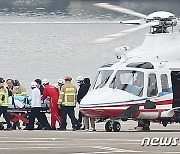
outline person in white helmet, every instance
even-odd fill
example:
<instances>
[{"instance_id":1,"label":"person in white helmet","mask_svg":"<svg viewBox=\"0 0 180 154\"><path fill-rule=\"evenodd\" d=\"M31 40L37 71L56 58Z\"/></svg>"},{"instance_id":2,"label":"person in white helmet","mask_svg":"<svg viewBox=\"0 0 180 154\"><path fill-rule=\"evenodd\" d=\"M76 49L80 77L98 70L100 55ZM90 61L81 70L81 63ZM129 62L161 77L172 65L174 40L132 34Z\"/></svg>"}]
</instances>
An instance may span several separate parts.
<instances>
[{"instance_id":1,"label":"person in white helmet","mask_svg":"<svg viewBox=\"0 0 180 154\"><path fill-rule=\"evenodd\" d=\"M65 80L63 79L59 79L58 82L59 91L61 91L61 87L65 84Z\"/></svg>"},{"instance_id":2,"label":"person in white helmet","mask_svg":"<svg viewBox=\"0 0 180 154\"><path fill-rule=\"evenodd\" d=\"M79 86L83 84L84 82L84 77L82 76L78 76L76 79L76 81Z\"/></svg>"},{"instance_id":3,"label":"person in white helmet","mask_svg":"<svg viewBox=\"0 0 180 154\"><path fill-rule=\"evenodd\" d=\"M35 82L31 82L32 95L32 99L31 106L32 107L29 117L29 123L27 127L28 130L34 130L34 122L36 117L40 123L43 124L43 117L40 111L41 111L41 102L42 102L41 98L41 94L39 88L37 88L37 83ZM46 127L45 125L44 127Z\"/></svg>"},{"instance_id":4,"label":"person in white helmet","mask_svg":"<svg viewBox=\"0 0 180 154\"><path fill-rule=\"evenodd\" d=\"M83 93L82 88L83 83L84 85L84 77L82 76L78 76L76 80L76 81L79 86L78 92L77 95L77 101L79 105L81 100L84 96L85 95L81 93ZM84 116L79 110L79 115L78 120L82 125L82 117ZM85 125L84 127L81 129L85 129Z\"/></svg>"},{"instance_id":5,"label":"person in white helmet","mask_svg":"<svg viewBox=\"0 0 180 154\"><path fill-rule=\"evenodd\" d=\"M42 80L42 84L43 84L45 88L44 87L43 95L41 99L44 100L48 97L50 97L50 101L51 117L51 128L49 129L53 130L56 130L56 121L59 121L57 122L62 123L62 119L60 115L58 113L58 107L59 91L54 86L50 85L48 80L47 79L43 79L45 80Z\"/></svg>"}]
</instances>

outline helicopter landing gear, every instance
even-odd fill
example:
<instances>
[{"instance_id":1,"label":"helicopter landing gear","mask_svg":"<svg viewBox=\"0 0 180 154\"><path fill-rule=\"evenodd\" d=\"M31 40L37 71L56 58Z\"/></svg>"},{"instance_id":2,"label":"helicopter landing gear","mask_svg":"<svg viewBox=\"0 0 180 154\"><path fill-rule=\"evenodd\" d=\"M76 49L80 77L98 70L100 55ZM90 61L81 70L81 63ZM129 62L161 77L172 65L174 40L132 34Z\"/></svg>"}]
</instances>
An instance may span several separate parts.
<instances>
[{"instance_id":1,"label":"helicopter landing gear","mask_svg":"<svg viewBox=\"0 0 180 154\"><path fill-rule=\"evenodd\" d=\"M119 122L118 121L114 121L110 120L106 122L105 127L106 132L110 132L114 131L115 132L119 132L121 128L121 126Z\"/></svg>"},{"instance_id":2,"label":"helicopter landing gear","mask_svg":"<svg viewBox=\"0 0 180 154\"><path fill-rule=\"evenodd\" d=\"M149 125L150 127L150 121L148 120L143 119L145 120L139 120L138 125L136 128L138 130L149 131L150 129Z\"/></svg>"}]
</instances>

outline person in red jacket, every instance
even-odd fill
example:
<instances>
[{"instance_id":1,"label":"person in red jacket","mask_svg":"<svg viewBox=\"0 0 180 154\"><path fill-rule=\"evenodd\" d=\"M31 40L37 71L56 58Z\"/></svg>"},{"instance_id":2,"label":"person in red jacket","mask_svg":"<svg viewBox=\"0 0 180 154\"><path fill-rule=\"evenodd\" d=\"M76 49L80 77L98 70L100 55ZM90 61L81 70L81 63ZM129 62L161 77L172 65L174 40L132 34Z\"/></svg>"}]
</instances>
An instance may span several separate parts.
<instances>
[{"instance_id":1,"label":"person in red jacket","mask_svg":"<svg viewBox=\"0 0 180 154\"><path fill-rule=\"evenodd\" d=\"M51 128L52 130L56 130L56 121L59 121L57 122L62 123L62 119L60 115L58 113L58 105L59 93L57 89L58 88L53 87L55 86L49 85L49 83L47 79L43 79L45 80L42 80L42 82L45 88L44 89L43 93L42 100L45 100L49 95L50 99L50 103L51 115Z\"/></svg>"}]
</instances>

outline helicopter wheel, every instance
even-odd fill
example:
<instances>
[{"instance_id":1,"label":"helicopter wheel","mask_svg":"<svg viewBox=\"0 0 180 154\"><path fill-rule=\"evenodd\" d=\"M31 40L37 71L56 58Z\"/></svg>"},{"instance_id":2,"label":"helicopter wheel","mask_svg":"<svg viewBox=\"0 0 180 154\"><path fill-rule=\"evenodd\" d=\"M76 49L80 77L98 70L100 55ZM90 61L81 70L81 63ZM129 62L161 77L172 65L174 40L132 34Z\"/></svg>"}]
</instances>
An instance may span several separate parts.
<instances>
[{"instance_id":1,"label":"helicopter wheel","mask_svg":"<svg viewBox=\"0 0 180 154\"><path fill-rule=\"evenodd\" d=\"M121 128L121 126L119 122L118 121L114 121L113 126L113 127L114 132L119 132Z\"/></svg>"},{"instance_id":2,"label":"helicopter wheel","mask_svg":"<svg viewBox=\"0 0 180 154\"><path fill-rule=\"evenodd\" d=\"M105 127L106 132L112 132L113 128L113 121L110 120L106 122Z\"/></svg>"}]
</instances>

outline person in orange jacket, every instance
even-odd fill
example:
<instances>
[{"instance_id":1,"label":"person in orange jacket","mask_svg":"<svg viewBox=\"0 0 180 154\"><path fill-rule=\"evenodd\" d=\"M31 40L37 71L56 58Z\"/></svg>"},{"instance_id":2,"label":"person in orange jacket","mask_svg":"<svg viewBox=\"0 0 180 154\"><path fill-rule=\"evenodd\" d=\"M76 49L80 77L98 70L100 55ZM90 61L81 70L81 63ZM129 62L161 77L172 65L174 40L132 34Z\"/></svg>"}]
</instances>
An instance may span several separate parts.
<instances>
[{"instance_id":1,"label":"person in orange jacket","mask_svg":"<svg viewBox=\"0 0 180 154\"><path fill-rule=\"evenodd\" d=\"M58 105L59 93L57 89L58 88L53 87L55 86L50 85L47 79L43 79L45 80L42 80L42 83L44 86L45 87L43 93L42 100L45 100L49 95L50 99L50 103L51 115L51 130L56 130L56 121L59 121L57 122L62 123L62 119L60 115L58 113Z\"/></svg>"}]
</instances>

